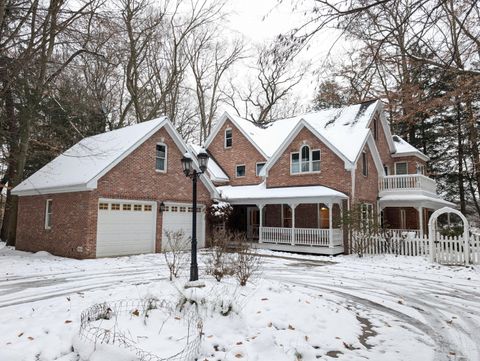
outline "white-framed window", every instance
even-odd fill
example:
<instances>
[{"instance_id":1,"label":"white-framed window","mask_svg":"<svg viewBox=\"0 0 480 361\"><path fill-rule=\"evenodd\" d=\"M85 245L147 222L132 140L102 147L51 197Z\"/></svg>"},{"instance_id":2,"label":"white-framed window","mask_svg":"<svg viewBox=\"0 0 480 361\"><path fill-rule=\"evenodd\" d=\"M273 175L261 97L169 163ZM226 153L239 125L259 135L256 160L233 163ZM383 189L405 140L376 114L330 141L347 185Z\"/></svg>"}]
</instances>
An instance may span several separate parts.
<instances>
[{"instance_id":1,"label":"white-framed window","mask_svg":"<svg viewBox=\"0 0 480 361\"><path fill-rule=\"evenodd\" d=\"M377 140L378 140L378 118L375 117L373 120L374 135L374 139Z\"/></svg>"},{"instance_id":2,"label":"white-framed window","mask_svg":"<svg viewBox=\"0 0 480 361\"><path fill-rule=\"evenodd\" d=\"M416 173L419 174L424 175L425 173L425 165L418 163L417 162L416 169Z\"/></svg>"},{"instance_id":3,"label":"white-framed window","mask_svg":"<svg viewBox=\"0 0 480 361\"><path fill-rule=\"evenodd\" d=\"M367 152L364 151L362 154L362 172L363 176L368 176L368 157Z\"/></svg>"},{"instance_id":4,"label":"white-framed window","mask_svg":"<svg viewBox=\"0 0 480 361\"><path fill-rule=\"evenodd\" d=\"M233 143L233 137L232 130L231 128L227 128L225 131L224 144L225 148L229 148L232 147Z\"/></svg>"},{"instance_id":5,"label":"white-framed window","mask_svg":"<svg viewBox=\"0 0 480 361\"><path fill-rule=\"evenodd\" d=\"M363 227L369 227L373 220L373 204L369 203L362 203L360 206L360 219Z\"/></svg>"},{"instance_id":6,"label":"white-framed window","mask_svg":"<svg viewBox=\"0 0 480 361\"><path fill-rule=\"evenodd\" d=\"M320 172L320 160L321 154L319 149L312 150L308 145L303 145L298 152L291 153L291 174L303 173Z\"/></svg>"},{"instance_id":7,"label":"white-framed window","mask_svg":"<svg viewBox=\"0 0 480 361\"><path fill-rule=\"evenodd\" d=\"M157 143L156 146L156 171L162 172L166 172L167 168L167 147L165 144L161 143Z\"/></svg>"},{"instance_id":8,"label":"white-framed window","mask_svg":"<svg viewBox=\"0 0 480 361\"><path fill-rule=\"evenodd\" d=\"M256 175L259 176L261 171L265 165L267 163L263 162L257 162L256 165Z\"/></svg>"},{"instance_id":9,"label":"white-framed window","mask_svg":"<svg viewBox=\"0 0 480 361\"><path fill-rule=\"evenodd\" d=\"M48 199L46 200L45 217L45 229L51 229L52 227L52 211L53 201L52 199Z\"/></svg>"},{"instance_id":10,"label":"white-framed window","mask_svg":"<svg viewBox=\"0 0 480 361\"><path fill-rule=\"evenodd\" d=\"M404 175L408 174L408 163L406 162L396 162L395 165L395 175Z\"/></svg>"},{"instance_id":11,"label":"white-framed window","mask_svg":"<svg viewBox=\"0 0 480 361\"><path fill-rule=\"evenodd\" d=\"M236 165L235 170L235 176L238 178L245 177L246 175L246 166L242 164L243 165Z\"/></svg>"}]
</instances>

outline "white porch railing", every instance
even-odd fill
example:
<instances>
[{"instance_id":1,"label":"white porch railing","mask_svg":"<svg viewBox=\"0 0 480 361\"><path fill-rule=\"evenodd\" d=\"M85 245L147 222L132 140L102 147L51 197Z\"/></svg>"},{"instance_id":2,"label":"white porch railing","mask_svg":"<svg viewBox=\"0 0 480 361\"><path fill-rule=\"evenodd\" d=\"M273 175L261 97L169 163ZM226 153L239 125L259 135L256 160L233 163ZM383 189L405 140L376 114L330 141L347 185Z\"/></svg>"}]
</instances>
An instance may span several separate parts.
<instances>
[{"instance_id":1,"label":"white porch railing","mask_svg":"<svg viewBox=\"0 0 480 361\"><path fill-rule=\"evenodd\" d=\"M264 243L286 244L302 246L329 247L330 245L330 229L306 228L294 228L292 233L292 228L276 227L260 227L261 236L260 241ZM341 229L332 229L333 246L343 246L343 234Z\"/></svg>"},{"instance_id":2,"label":"white porch railing","mask_svg":"<svg viewBox=\"0 0 480 361\"><path fill-rule=\"evenodd\" d=\"M424 175L418 174L410 174L408 175L396 175L381 177L379 179L379 192L397 191L406 190L422 190L427 191L432 193L436 193L436 181Z\"/></svg>"},{"instance_id":3,"label":"white porch railing","mask_svg":"<svg viewBox=\"0 0 480 361\"><path fill-rule=\"evenodd\" d=\"M262 242L270 243L287 244L292 244L292 233L291 228L273 227L261 227L261 238Z\"/></svg>"}]
</instances>

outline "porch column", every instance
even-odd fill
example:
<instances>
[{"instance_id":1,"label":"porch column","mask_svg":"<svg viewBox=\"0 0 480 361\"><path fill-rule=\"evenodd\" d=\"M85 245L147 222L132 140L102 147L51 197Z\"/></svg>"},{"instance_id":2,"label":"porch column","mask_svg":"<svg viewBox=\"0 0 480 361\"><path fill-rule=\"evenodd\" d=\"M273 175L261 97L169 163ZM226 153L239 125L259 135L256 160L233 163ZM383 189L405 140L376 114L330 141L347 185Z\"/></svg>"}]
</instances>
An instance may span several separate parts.
<instances>
[{"instance_id":1,"label":"porch column","mask_svg":"<svg viewBox=\"0 0 480 361\"><path fill-rule=\"evenodd\" d=\"M422 207L418 207L417 210L419 214L419 222L420 236L423 237L424 235L424 223L423 225L424 219L423 215L424 211L423 212L424 208Z\"/></svg>"},{"instance_id":2,"label":"porch column","mask_svg":"<svg viewBox=\"0 0 480 361\"><path fill-rule=\"evenodd\" d=\"M292 220L291 237L291 244L294 245L295 245L295 209L297 205L298 204L289 204L290 207L292 212Z\"/></svg>"},{"instance_id":3,"label":"porch column","mask_svg":"<svg viewBox=\"0 0 480 361\"><path fill-rule=\"evenodd\" d=\"M263 204L257 204L257 206L259 210L259 243L262 243L263 224L263 209L265 205Z\"/></svg>"},{"instance_id":4,"label":"porch column","mask_svg":"<svg viewBox=\"0 0 480 361\"><path fill-rule=\"evenodd\" d=\"M332 248L334 247L333 240L333 233L332 222L333 204L331 201L329 204L328 202L329 216L329 247Z\"/></svg>"}]
</instances>

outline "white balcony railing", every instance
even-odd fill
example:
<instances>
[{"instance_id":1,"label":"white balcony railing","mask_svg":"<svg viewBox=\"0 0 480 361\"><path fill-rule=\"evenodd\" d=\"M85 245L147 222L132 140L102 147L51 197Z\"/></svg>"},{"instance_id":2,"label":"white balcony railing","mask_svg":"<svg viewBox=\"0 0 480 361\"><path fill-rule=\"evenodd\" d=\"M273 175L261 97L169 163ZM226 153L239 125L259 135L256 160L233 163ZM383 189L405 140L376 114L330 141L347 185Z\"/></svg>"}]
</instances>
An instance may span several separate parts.
<instances>
[{"instance_id":1,"label":"white balcony railing","mask_svg":"<svg viewBox=\"0 0 480 361\"><path fill-rule=\"evenodd\" d=\"M436 181L424 175L418 174L411 174L409 175L396 175L381 177L379 179L379 192L400 191L419 190L428 191L426 192L436 193Z\"/></svg>"},{"instance_id":2,"label":"white balcony railing","mask_svg":"<svg viewBox=\"0 0 480 361\"><path fill-rule=\"evenodd\" d=\"M292 232L292 228L278 227L260 227L261 237L261 242L266 243L285 244L303 246L330 247L330 229L308 228L294 228ZM332 236L333 246L339 246L343 245L343 234L341 229L332 229Z\"/></svg>"}]
</instances>

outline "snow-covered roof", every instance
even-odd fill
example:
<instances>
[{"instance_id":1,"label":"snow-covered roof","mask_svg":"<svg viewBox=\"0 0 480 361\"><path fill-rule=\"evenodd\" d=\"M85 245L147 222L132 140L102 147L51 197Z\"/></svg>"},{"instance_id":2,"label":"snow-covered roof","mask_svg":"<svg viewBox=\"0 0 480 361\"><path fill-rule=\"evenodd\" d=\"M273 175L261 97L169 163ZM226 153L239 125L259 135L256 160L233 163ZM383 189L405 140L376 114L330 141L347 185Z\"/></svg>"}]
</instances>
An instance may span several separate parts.
<instances>
[{"instance_id":1,"label":"snow-covered roof","mask_svg":"<svg viewBox=\"0 0 480 361\"><path fill-rule=\"evenodd\" d=\"M228 182L229 178L221 168L215 160L210 157L207 164L207 171L210 176L211 180L215 182ZM195 144L190 143L189 146L192 152L196 155L204 148L200 146Z\"/></svg>"},{"instance_id":2,"label":"snow-covered roof","mask_svg":"<svg viewBox=\"0 0 480 361\"><path fill-rule=\"evenodd\" d=\"M372 101L336 109L328 109L299 115L291 118L281 119L274 121L263 128L256 125L250 121L236 116L228 115L228 118L232 120L241 130L268 158L272 156L291 133L296 126L303 120L314 130L325 139L351 162L355 161L364 144L369 131L368 125L377 108L379 101Z\"/></svg>"},{"instance_id":3,"label":"snow-covered roof","mask_svg":"<svg viewBox=\"0 0 480 361\"><path fill-rule=\"evenodd\" d=\"M385 205L391 204L394 205L400 205L404 203L411 206L412 202L420 204L426 204L430 206L435 209L445 206L455 207L455 204L448 201L444 200L439 196L435 194L416 194L407 193L403 194L390 194L383 196L379 200L380 204Z\"/></svg>"},{"instance_id":4,"label":"snow-covered roof","mask_svg":"<svg viewBox=\"0 0 480 361\"><path fill-rule=\"evenodd\" d=\"M277 202L280 203L286 199L306 200L311 199L319 199L324 198L329 200L338 199L347 199L348 197L343 193L324 186L310 186L290 187L266 188L265 182L257 185L235 186L221 186L216 188L219 193L221 198L231 203L242 202L261 202L263 200L268 200L268 203L272 204Z\"/></svg>"},{"instance_id":5,"label":"snow-covered roof","mask_svg":"<svg viewBox=\"0 0 480 361\"><path fill-rule=\"evenodd\" d=\"M156 132L164 126L182 152L187 151L187 147L166 116L159 118L85 138L60 155L14 188L11 193L19 195L31 195L90 190L97 188L97 180L111 169ZM206 184L212 193L217 193L213 185L209 179ZM198 166L195 158L194 160L194 166ZM202 180L206 181L206 178L202 176Z\"/></svg>"},{"instance_id":6,"label":"snow-covered roof","mask_svg":"<svg viewBox=\"0 0 480 361\"><path fill-rule=\"evenodd\" d=\"M406 156L413 155L417 156L426 161L429 159L426 155L399 136L397 135L393 135L393 139L396 151L396 152L392 155L397 157L402 156Z\"/></svg>"}]
</instances>

